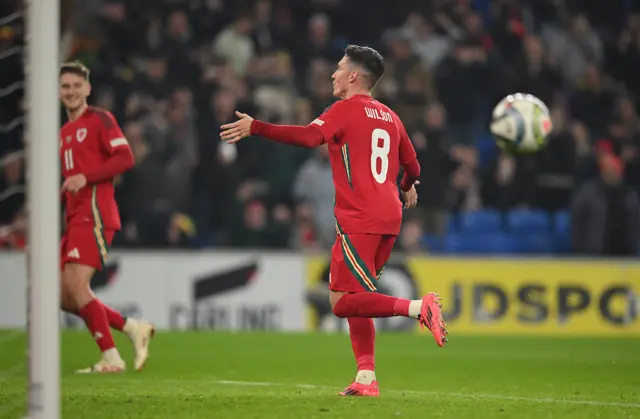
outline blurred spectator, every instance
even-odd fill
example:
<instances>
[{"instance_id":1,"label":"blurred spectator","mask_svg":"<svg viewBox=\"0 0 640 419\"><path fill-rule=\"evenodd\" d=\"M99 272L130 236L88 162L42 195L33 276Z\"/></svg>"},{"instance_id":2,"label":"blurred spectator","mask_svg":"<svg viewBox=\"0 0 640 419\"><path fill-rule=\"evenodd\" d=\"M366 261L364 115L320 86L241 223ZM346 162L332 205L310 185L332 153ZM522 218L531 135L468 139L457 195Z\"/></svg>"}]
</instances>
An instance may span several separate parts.
<instances>
[{"instance_id":1,"label":"blurred spectator","mask_svg":"<svg viewBox=\"0 0 640 419\"><path fill-rule=\"evenodd\" d=\"M234 233L231 244L235 246L248 247L284 247L288 244L289 235L288 214L283 213L281 206L270 214L264 201L257 199L250 201L244 206L242 216L242 222L237 225L239 230Z\"/></svg>"},{"instance_id":2,"label":"blurred spectator","mask_svg":"<svg viewBox=\"0 0 640 419\"><path fill-rule=\"evenodd\" d=\"M465 211L471 211L479 209L481 205L480 196L480 184L476 175L478 167L478 157L477 150L472 146L454 145L451 149L450 154L453 160L459 163L458 167L452 174L451 180L452 188L451 192L452 210L456 212Z\"/></svg>"},{"instance_id":3,"label":"blurred spectator","mask_svg":"<svg viewBox=\"0 0 640 419\"><path fill-rule=\"evenodd\" d=\"M523 2L516 2L508 0L497 0L492 2L491 9L491 28L492 40L504 56L504 59L510 62L512 58L516 58L521 55L523 46L523 38L526 43L526 39L528 30L527 25L531 23L531 15L530 11Z\"/></svg>"},{"instance_id":4,"label":"blurred spectator","mask_svg":"<svg viewBox=\"0 0 640 419\"><path fill-rule=\"evenodd\" d=\"M294 46L294 55L296 58L296 67L304 71L312 59L317 58L322 58L333 62L339 60L347 44L342 42L338 39L333 37L330 18L325 14L319 13L311 16L308 21L306 36L302 37Z\"/></svg>"},{"instance_id":5,"label":"blurred spectator","mask_svg":"<svg viewBox=\"0 0 640 419\"><path fill-rule=\"evenodd\" d=\"M243 76L246 74L250 61L254 55L254 47L250 36L252 29L252 20L247 16L241 15L229 26L222 31L216 38L214 42L213 52L223 58L229 60L236 74Z\"/></svg>"},{"instance_id":6,"label":"blurred spectator","mask_svg":"<svg viewBox=\"0 0 640 419\"><path fill-rule=\"evenodd\" d=\"M489 99L492 94L494 72L490 69L490 58L482 46L474 42L458 42L453 48L450 55L444 59L437 72L438 84L438 91L449 116L450 128L454 141L462 144L471 145L480 134L486 130L488 117Z\"/></svg>"},{"instance_id":7,"label":"blurred spectator","mask_svg":"<svg viewBox=\"0 0 640 419\"><path fill-rule=\"evenodd\" d=\"M569 207L572 194L577 185L576 175L583 156L590 151L586 129L583 124L577 123L572 132L567 124L565 112L561 107L555 106L551 110L553 129L549 136L547 147L536 156L535 163L531 170L530 176L534 184L534 198L537 206L553 212Z\"/></svg>"},{"instance_id":8,"label":"blurred spectator","mask_svg":"<svg viewBox=\"0 0 640 419\"><path fill-rule=\"evenodd\" d=\"M25 190L23 184L24 180L23 171L23 152L12 152L0 159L0 167L4 172L2 178L0 178L0 225L11 224L13 221L17 212L21 210L25 203Z\"/></svg>"},{"instance_id":9,"label":"blurred spectator","mask_svg":"<svg viewBox=\"0 0 640 419\"><path fill-rule=\"evenodd\" d=\"M538 97L544 102L548 104L552 103L554 99L554 94L562 88L562 76L555 65L555 61L553 57L545 53L545 48L540 39L534 36L529 36L525 38L523 45L523 54L519 56L513 68L512 76L515 81L513 89L514 92L525 92L530 93Z\"/></svg>"},{"instance_id":10,"label":"blurred spectator","mask_svg":"<svg viewBox=\"0 0 640 419\"><path fill-rule=\"evenodd\" d=\"M637 72L633 70L640 67L640 13L634 13L629 16L624 26L618 36L617 42L609 47L609 55L606 67L612 72L612 75L625 84L627 89L635 95L636 105L638 107L640 96L640 78L637 77Z\"/></svg>"},{"instance_id":11,"label":"blurred spectator","mask_svg":"<svg viewBox=\"0 0 640 419\"><path fill-rule=\"evenodd\" d=\"M447 54L451 47L452 40L435 32L433 25L420 13L414 12L409 15L404 25L401 29L399 35L409 42L413 50L422 61L425 66L432 68L436 67Z\"/></svg>"},{"instance_id":12,"label":"blurred spectator","mask_svg":"<svg viewBox=\"0 0 640 419\"><path fill-rule=\"evenodd\" d=\"M422 223L417 219L406 219L403 223L397 245L403 251L410 253L417 253L424 252L426 248L423 243L423 237L425 232L422 227Z\"/></svg>"},{"instance_id":13,"label":"blurred spectator","mask_svg":"<svg viewBox=\"0 0 640 419\"><path fill-rule=\"evenodd\" d=\"M10 224L0 225L0 249L26 249L27 220L24 208L15 213Z\"/></svg>"},{"instance_id":14,"label":"blurred spectator","mask_svg":"<svg viewBox=\"0 0 640 419\"><path fill-rule=\"evenodd\" d=\"M422 169L421 174L421 183L418 189L421 202L421 212L423 212L425 232L441 236L445 234L446 230L448 212L451 208L450 179L453 172L460 166L460 162L455 160L449 153L450 141L447 137L446 124L446 114L443 106L438 103L432 103L425 110L423 120L418 123L410 133L417 153L418 159Z\"/></svg>"},{"instance_id":15,"label":"blurred spectator","mask_svg":"<svg viewBox=\"0 0 640 419\"><path fill-rule=\"evenodd\" d=\"M587 18L584 14L579 13L569 21L569 25L566 31L554 26L550 26L543 30L543 35L549 48L551 53L558 61L559 65L566 80L572 83L578 82L583 76L587 70L589 65L596 66L602 63L604 54L602 42L597 32L591 26Z\"/></svg>"},{"instance_id":16,"label":"blurred spectator","mask_svg":"<svg viewBox=\"0 0 640 419\"><path fill-rule=\"evenodd\" d=\"M570 101L571 111L573 118L589 124L592 132L596 135L604 135L606 132L607 124L613 115L611 111L613 108L615 98L615 94L610 85L610 80L606 79L598 67L590 65L585 68L583 82L573 94Z\"/></svg>"},{"instance_id":17,"label":"blurred spectator","mask_svg":"<svg viewBox=\"0 0 640 419\"><path fill-rule=\"evenodd\" d=\"M335 241L335 220L333 211L335 194L333 185L331 167L329 161L328 147L325 144L317 149L316 153L302 165L294 183L293 196L298 205L308 205L313 213L313 218L315 221L315 229L319 244L325 248L330 248Z\"/></svg>"},{"instance_id":18,"label":"blurred spectator","mask_svg":"<svg viewBox=\"0 0 640 419\"><path fill-rule=\"evenodd\" d=\"M320 249L320 244L318 240L317 228L314 221L314 212L312 206L308 203L303 202L297 204L295 208L295 225L292 231L293 234L291 244L294 248L301 249Z\"/></svg>"},{"instance_id":19,"label":"blurred spectator","mask_svg":"<svg viewBox=\"0 0 640 419\"><path fill-rule=\"evenodd\" d=\"M590 255L625 256L636 257L640 241L640 203L637 193L622 181L623 164L620 159L612 154L605 153L598 160L601 174L600 179L589 181L579 189L574 199L572 210L572 229L574 250L579 254Z\"/></svg>"}]
</instances>

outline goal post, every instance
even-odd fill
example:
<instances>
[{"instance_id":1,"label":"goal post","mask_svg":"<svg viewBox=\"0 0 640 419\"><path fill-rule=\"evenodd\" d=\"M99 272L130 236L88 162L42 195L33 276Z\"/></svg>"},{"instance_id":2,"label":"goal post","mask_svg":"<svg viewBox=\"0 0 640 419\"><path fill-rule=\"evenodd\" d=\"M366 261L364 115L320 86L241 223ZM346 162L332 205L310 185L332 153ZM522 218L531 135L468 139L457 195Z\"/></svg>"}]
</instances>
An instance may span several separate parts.
<instances>
[{"instance_id":1,"label":"goal post","mask_svg":"<svg viewBox=\"0 0 640 419\"><path fill-rule=\"evenodd\" d=\"M28 286L28 418L33 419L60 419L60 357L59 286L60 282L59 263L60 198L59 139L60 110L57 97L60 27L60 0L26 0L25 5L26 9L25 69L26 87L26 124L25 129L28 230L27 264Z\"/></svg>"}]
</instances>

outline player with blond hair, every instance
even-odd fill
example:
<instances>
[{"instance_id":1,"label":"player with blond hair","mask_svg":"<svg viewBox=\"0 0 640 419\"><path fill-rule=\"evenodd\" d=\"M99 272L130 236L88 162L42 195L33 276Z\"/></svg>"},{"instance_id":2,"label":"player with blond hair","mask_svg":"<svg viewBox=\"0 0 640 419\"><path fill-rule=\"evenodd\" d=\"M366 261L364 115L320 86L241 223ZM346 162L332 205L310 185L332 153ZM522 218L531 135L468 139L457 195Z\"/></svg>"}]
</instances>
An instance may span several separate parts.
<instances>
[{"instance_id":1,"label":"player with blond hair","mask_svg":"<svg viewBox=\"0 0 640 419\"><path fill-rule=\"evenodd\" d=\"M61 65L60 74L60 98L66 110L68 120L60 130L59 146L63 178L62 192L65 205L66 227L60 244L61 258L61 309L82 318L101 351L103 357L95 365L76 371L80 373L106 373L121 372L127 369L115 345L110 327L123 332L131 339L135 351L134 368L140 371L147 360L149 342L154 333L154 327L147 322L124 317L118 312L101 302L91 290L90 283L95 271L103 268L114 235L121 227L118 209L114 196L114 179L134 166L134 157L127 141L112 114L107 111L87 104L87 99L90 94L89 70L81 63L77 61Z\"/></svg>"}]
</instances>

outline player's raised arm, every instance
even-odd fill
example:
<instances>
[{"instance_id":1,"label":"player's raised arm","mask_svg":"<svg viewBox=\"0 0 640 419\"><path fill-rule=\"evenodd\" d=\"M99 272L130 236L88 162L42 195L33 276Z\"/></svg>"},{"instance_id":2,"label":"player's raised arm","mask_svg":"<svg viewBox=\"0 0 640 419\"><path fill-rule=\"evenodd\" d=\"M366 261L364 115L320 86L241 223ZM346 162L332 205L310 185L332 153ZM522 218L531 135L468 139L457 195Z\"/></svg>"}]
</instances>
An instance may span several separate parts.
<instances>
[{"instance_id":1,"label":"player's raised arm","mask_svg":"<svg viewBox=\"0 0 640 419\"><path fill-rule=\"evenodd\" d=\"M409 138L405 128L402 125L401 130L399 149L399 154L400 164L403 168L404 172L400 187L404 191L409 191L419 178L420 174L420 167L415 150Z\"/></svg>"},{"instance_id":2,"label":"player's raised arm","mask_svg":"<svg viewBox=\"0 0 640 419\"><path fill-rule=\"evenodd\" d=\"M97 121L100 142L110 157L101 165L92 169L84 174L88 184L98 183L113 178L126 172L134 166L134 157L131 149L125 137L112 114L106 111L98 113Z\"/></svg>"},{"instance_id":3,"label":"player's raised arm","mask_svg":"<svg viewBox=\"0 0 640 419\"><path fill-rule=\"evenodd\" d=\"M239 119L238 121L221 126L221 131L220 135L221 139L230 143L234 143L251 135L258 135L273 141L291 145L313 148L321 145L324 141L322 134L317 130L310 126L280 125L267 123L262 121L256 120L250 116L236 111L236 115Z\"/></svg>"}]
</instances>

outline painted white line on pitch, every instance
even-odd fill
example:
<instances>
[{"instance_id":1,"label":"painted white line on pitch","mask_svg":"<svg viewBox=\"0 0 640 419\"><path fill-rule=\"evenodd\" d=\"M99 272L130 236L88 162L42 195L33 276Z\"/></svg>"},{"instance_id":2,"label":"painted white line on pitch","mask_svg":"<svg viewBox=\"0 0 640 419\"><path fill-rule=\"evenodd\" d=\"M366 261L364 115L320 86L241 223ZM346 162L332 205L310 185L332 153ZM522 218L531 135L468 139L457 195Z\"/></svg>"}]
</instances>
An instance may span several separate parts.
<instances>
[{"instance_id":1,"label":"painted white line on pitch","mask_svg":"<svg viewBox=\"0 0 640 419\"><path fill-rule=\"evenodd\" d=\"M563 404L586 405L608 407L640 408L640 404L636 403L615 402L587 400L540 398L486 394L438 392L409 390L394 390L382 389L382 391L397 394L412 394L429 396L492 400L519 401L547 404ZM317 389L336 390L335 387L309 384L282 383L268 382L235 381L233 380L215 380L214 383L227 385L248 386L259 386L264 387L275 386L308 389Z\"/></svg>"}]
</instances>

